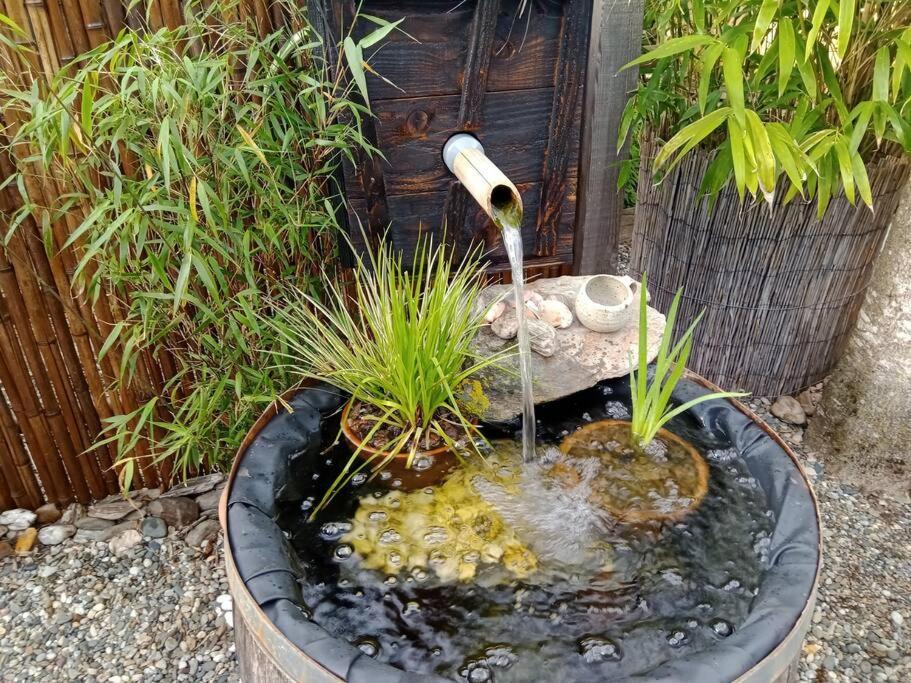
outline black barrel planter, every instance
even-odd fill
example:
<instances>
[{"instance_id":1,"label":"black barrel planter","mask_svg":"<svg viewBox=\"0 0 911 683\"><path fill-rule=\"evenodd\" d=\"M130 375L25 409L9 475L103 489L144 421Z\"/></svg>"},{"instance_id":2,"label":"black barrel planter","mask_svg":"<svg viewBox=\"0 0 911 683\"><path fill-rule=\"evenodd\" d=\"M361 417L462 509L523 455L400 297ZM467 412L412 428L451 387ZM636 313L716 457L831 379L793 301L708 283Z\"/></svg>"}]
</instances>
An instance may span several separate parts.
<instances>
[{"instance_id":1,"label":"black barrel planter","mask_svg":"<svg viewBox=\"0 0 911 683\"><path fill-rule=\"evenodd\" d=\"M342 681L380 683L447 680L431 675L405 672L371 658L346 640L338 639L308 618L309 614L301 596L299 562L276 518L279 504L301 499L301 487L314 463L338 432L338 414L345 398L326 385L312 385L288 396L293 413L275 405L260 417L241 446L219 511L225 530L225 561L234 607L237 652L242 678L248 683L299 681ZM729 440L763 490L776 521L769 550L769 564L745 620L731 636L709 648L671 660L629 680L654 681L746 681L783 683L795 679L802 643L811 620L816 597L821 557L821 538L816 498L793 453L773 431L737 402L717 400L704 403L689 412L697 425ZM685 400L708 390L709 382L693 376L679 385L674 399Z\"/></svg>"}]
</instances>

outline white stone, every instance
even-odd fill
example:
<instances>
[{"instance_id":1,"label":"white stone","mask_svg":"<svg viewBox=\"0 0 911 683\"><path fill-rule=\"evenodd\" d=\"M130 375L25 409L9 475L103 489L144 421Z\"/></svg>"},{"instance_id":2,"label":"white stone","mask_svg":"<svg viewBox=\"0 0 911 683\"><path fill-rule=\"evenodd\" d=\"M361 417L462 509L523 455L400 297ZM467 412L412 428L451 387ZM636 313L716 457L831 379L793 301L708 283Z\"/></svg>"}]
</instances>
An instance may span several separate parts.
<instances>
[{"instance_id":1,"label":"white stone","mask_svg":"<svg viewBox=\"0 0 911 683\"><path fill-rule=\"evenodd\" d=\"M891 620L896 627L902 627L904 619L901 613L897 611L892 611L890 616Z\"/></svg>"},{"instance_id":2,"label":"white stone","mask_svg":"<svg viewBox=\"0 0 911 683\"><path fill-rule=\"evenodd\" d=\"M128 551L142 542L143 538L142 534L137 529L129 529L110 540L109 545L110 552L116 556L120 555Z\"/></svg>"},{"instance_id":3,"label":"white stone","mask_svg":"<svg viewBox=\"0 0 911 683\"><path fill-rule=\"evenodd\" d=\"M790 396L781 396L771 405L771 413L776 417L785 422L796 425L805 425L807 420L805 411L798 400Z\"/></svg>"},{"instance_id":4,"label":"white stone","mask_svg":"<svg viewBox=\"0 0 911 683\"><path fill-rule=\"evenodd\" d=\"M72 525L59 524L42 527L38 532L38 540L44 545L58 545L67 539L73 536L76 532L76 527Z\"/></svg>"},{"instance_id":5,"label":"white stone","mask_svg":"<svg viewBox=\"0 0 911 683\"><path fill-rule=\"evenodd\" d=\"M556 332L552 326L543 320L527 320L527 326L531 349L533 352L545 357L553 356L556 349Z\"/></svg>"},{"instance_id":6,"label":"white stone","mask_svg":"<svg viewBox=\"0 0 911 683\"><path fill-rule=\"evenodd\" d=\"M31 526L38 516L35 513L25 509L19 508L6 511L0 514L0 525L6 526L11 531L21 531L26 529Z\"/></svg>"},{"instance_id":7,"label":"white stone","mask_svg":"<svg viewBox=\"0 0 911 683\"><path fill-rule=\"evenodd\" d=\"M506 303L503 301L497 301L489 307L485 316L485 320L488 324L492 323L502 316L506 309Z\"/></svg>"},{"instance_id":8,"label":"white stone","mask_svg":"<svg viewBox=\"0 0 911 683\"><path fill-rule=\"evenodd\" d=\"M493 322L491 326L491 332L499 338L507 341L515 338L518 331L518 321L514 311L511 311L503 315Z\"/></svg>"}]
</instances>

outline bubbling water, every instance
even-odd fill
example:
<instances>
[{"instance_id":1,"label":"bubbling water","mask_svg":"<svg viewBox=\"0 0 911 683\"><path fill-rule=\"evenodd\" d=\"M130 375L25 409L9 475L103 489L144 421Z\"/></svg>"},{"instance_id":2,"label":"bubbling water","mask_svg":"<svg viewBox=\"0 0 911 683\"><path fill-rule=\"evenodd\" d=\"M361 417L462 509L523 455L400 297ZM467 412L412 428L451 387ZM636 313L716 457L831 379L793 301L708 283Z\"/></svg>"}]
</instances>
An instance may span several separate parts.
<instances>
[{"instance_id":1,"label":"bubbling water","mask_svg":"<svg viewBox=\"0 0 911 683\"><path fill-rule=\"evenodd\" d=\"M337 497L318 522L309 522L299 503L288 503L279 520L305 566L301 592L314 620L338 638L347 640L378 660L421 675L432 673L458 681L497 682L612 680L645 673L664 662L710 647L730 636L745 620L768 562L768 541L773 525L761 489L730 444L692 432L686 435L707 457L711 485L699 508L680 520L623 524L591 501L601 472L592 459L561 454L552 444L590 424L580 416L587 412L595 422L617 414L623 404L599 393L597 398L573 399L568 412L553 419L551 407L542 411L538 459L527 463L517 440L495 440L486 464L466 463L439 485L416 491L389 491L373 481ZM553 467L574 459L575 479L553 477ZM508 554L513 562L527 552L535 561L509 565ZM320 480L334 476L326 467ZM356 536L367 528L370 538Z\"/></svg>"}]
</instances>

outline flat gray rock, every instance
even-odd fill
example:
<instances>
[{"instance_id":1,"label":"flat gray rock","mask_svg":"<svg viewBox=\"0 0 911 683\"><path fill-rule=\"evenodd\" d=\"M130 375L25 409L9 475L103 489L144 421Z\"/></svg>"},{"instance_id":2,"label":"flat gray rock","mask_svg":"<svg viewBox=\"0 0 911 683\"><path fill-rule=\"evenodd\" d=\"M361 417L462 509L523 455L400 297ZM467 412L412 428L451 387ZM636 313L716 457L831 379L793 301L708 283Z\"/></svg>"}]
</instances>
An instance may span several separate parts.
<instances>
[{"instance_id":1,"label":"flat gray rock","mask_svg":"<svg viewBox=\"0 0 911 683\"><path fill-rule=\"evenodd\" d=\"M532 352L533 384L536 403L550 402L593 386L603 380L628 375L630 368L630 351L634 354L638 341L638 324L634 314L629 326L616 332L604 334L590 330L574 319L571 327L556 330L555 353L548 358ZM482 420L490 422L502 422L510 420L521 414L521 385L517 356L513 355L495 367L488 368L477 376L483 397L478 397L473 390L469 402L481 411ZM557 278L540 280L527 284L526 288L548 298L562 300L572 311L576 293L588 277L564 276ZM515 340L503 340L491 332L487 324L473 341L473 352L485 357L497 354L515 344ZM665 316L650 307L648 311L648 354L650 362L656 357L665 325ZM480 302L485 308L498 299L512 292L512 285L493 285L482 292Z\"/></svg>"}]
</instances>

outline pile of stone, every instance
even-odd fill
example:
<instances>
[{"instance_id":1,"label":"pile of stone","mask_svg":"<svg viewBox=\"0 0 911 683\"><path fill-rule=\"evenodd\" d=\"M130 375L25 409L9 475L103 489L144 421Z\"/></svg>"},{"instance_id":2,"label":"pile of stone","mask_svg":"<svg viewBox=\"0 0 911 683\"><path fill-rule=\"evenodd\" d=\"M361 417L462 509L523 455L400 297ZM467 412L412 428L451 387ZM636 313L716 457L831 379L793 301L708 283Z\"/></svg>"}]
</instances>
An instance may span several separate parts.
<instances>
[{"instance_id":1,"label":"pile of stone","mask_svg":"<svg viewBox=\"0 0 911 683\"><path fill-rule=\"evenodd\" d=\"M639 333L636 315L631 314L629 324L614 332L604 333L587 328L574 313L574 305L580 289L589 281L588 277L564 276L537 280L526 285L523 314L527 321L532 354L533 389L536 403L549 402L591 387L604 380L628 375L638 341ZM487 422L507 422L522 413L522 395L517 355L513 354L476 375L479 386L469 388L471 395L467 400ZM477 304L486 312L486 323L473 341L472 350L479 358L500 355L514 347L518 326L518 316L511 285L493 285L482 291ZM647 311L648 355L650 361L656 357L665 326L665 316L650 306Z\"/></svg>"},{"instance_id":2,"label":"pile of stone","mask_svg":"<svg viewBox=\"0 0 911 683\"><path fill-rule=\"evenodd\" d=\"M171 535L182 535L187 545L207 553L212 551L220 527L217 517L217 509L225 483L224 474L214 473L194 478L166 492L144 488L125 495L112 495L87 507L76 502L61 510L53 503L46 504L33 511L21 508L0 512L0 559L15 554L22 556L31 553L36 545L55 546L67 542L106 542L114 555L120 555L148 539L161 539Z\"/></svg>"}]
</instances>

